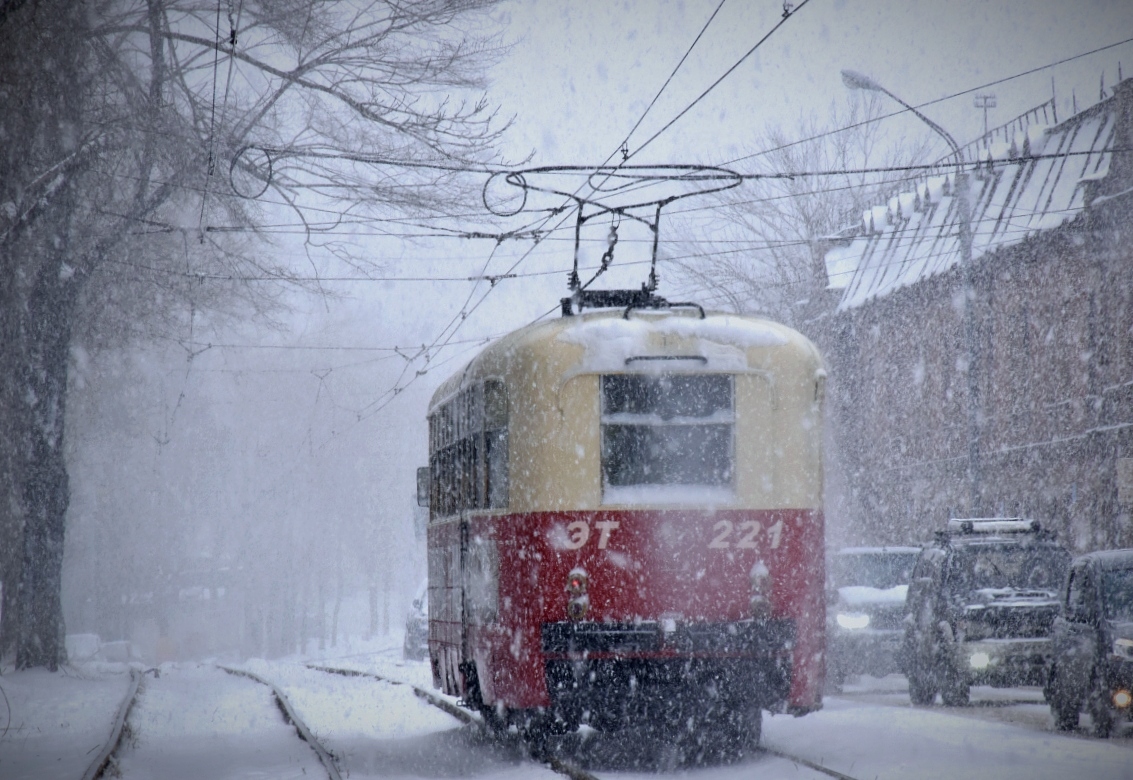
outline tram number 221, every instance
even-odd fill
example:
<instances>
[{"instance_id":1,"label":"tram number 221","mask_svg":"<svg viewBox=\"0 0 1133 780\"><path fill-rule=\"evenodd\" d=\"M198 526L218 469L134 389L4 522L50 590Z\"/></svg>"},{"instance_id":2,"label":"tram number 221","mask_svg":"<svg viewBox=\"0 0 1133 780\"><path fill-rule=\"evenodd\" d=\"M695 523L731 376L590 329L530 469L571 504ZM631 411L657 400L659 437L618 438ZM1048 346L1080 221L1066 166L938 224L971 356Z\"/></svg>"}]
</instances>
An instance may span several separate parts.
<instances>
[{"instance_id":1,"label":"tram number 221","mask_svg":"<svg viewBox=\"0 0 1133 780\"><path fill-rule=\"evenodd\" d=\"M737 525L728 520L720 520L714 524L713 531L715 535L708 545L709 549L755 549L759 546L757 540L763 528L759 522L752 520L741 522ZM765 529L770 541L770 549L778 549L782 541L783 524L782 519Z\"/></svg>"},{"instance_id":2,"label":"tram number 221","mask_svg":"<svg viewBox=\"0 0 1133 780\"><path fill-rule=\"evenodd\" d=\"M778 549L782 541L783 523L781 519L765 529L758 521L750 520L736 524L728 520L720 520L713 525L714 536L708 544L708 549L755 549L759 547L758 538L764 529L770 541L770 549ZM558 542L562 548L574 550L583 547L591 537L591 527L586 521L573 521L565 527L565 536ZM612 533L620 528L620 522L604 520L594 524L599 533L598 549L607 549Z\"/></svg>"}]
</instances>

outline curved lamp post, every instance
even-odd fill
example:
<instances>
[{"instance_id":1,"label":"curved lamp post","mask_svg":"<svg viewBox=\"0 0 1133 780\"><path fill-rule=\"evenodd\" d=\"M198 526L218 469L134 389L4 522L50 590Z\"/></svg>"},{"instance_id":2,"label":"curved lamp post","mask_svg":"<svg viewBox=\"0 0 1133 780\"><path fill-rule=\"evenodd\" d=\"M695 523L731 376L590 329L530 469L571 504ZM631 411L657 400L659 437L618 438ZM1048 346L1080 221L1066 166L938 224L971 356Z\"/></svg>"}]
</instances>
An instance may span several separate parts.
<instances>
[{"instance_id":1,"label":"curved lamp post","mask_svg":"<svg viewBox=\"0 0 1133 780\"><path fill-rule=\"evenodd\" d=\"M840 74L846 88L881 92L915 115L946 141L950 147L958 165L954 176L959 240L965 290L965 337L968 356L967 378L968 390L968 478L970 516L979 516L981 503L980 420L979 382L977 374L979 350L974 311L975 300L972 255L971 210L967 173L963 166L963 156L959 146L950 134L918 110L867 76L849 69L843 69Z\"/></svg>"}]
</instances>

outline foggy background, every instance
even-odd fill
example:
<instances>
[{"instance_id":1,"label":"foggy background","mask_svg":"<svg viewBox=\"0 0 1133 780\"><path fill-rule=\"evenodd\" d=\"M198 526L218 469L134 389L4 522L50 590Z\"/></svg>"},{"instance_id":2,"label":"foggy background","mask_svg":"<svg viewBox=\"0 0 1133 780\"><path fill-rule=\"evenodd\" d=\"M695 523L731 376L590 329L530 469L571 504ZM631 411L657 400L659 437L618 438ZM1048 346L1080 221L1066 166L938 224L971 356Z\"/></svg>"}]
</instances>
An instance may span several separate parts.
<instances>
[{"instance_id":1,"label":"foggy background","mask_svg":"<svg viewBox=\"0 0 1133 780\"><path fill-rule=\"evenodd\" d=\"M302 247L298 229L269 230L258 251L303 273L314 253L327 281L278 296L271 320L214 317L186 307L176 327L135 348L73 348L66 448L71 477L63 592L67 633L98 633L104 641L131 640L149 662L230 654L272 656L400 632L407 604L425 571L424 540L415 503L414 468L426 464L426 408L433 389L493 338L557 310L572 258L569 230L538 243L454 237L409 238L395 226L373 223L345 226L317 246ZM772 128L791 140L850 111L856 99L841 85L840 68L861 70L915 106L1058 61L1133 36L1133 13L1126 2L981 2L921 3L814 0L685 116L641 150L637 149L737 62L782 15L782 2L727 3L626 146L636 163L755 165ZM514 123L505 136L504 160L529 165L598 165L614 154L719 3L715 2L529 3L502 3L488 18L514 47L492 70L489 96ZM1128 44L988 87L999 101L988 119L993 127L1056 95L1060 119L1097 101L1100 87L1117 81L1118 62L1133 70L1133 46ZM904 114L879 123L878 155L890 150L935 159L948 151L917 119ZM968 93L923 109L963 144L982 133L985 118ZM715 211L662 220L662 257L678 257L687 243L723 228ZM827 517L830 540L855 538L840 504L838 463L829 463ZM662 261L660 295L703 299L694 277ZM336 258L333 242L349 243L381 268L367 280ZM606 286L636 286L645 279L643 267L629 265ZM596 225L583 258L593 261L605 248L605 225ZM627 230L615 261L647 258ZM766 310L768 303L749 301L744 310Z\"/></svg>"}]
</instances>

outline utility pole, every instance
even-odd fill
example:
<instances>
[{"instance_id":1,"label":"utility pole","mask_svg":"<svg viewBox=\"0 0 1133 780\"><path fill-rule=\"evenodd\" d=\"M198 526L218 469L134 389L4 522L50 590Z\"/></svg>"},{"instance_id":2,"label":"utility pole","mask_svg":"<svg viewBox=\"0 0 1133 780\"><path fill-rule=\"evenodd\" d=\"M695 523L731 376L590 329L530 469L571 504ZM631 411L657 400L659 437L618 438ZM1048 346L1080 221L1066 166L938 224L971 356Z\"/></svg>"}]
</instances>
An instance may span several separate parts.
<instances>
[{"instance_id":1,"label":"utility pole","mask_svg":"<svg viewBox=\"0 0 1133 780\"><path fill-rule=\"evenodd\" d=\"M967 477L969 497L968 516L978 516L981 510L982 472L980 435L981 417L978 370L980 361L978 332L975 309L976 300L975 285L975 273L972 256L971 210L968 173L965 169L963 152L953 137L945 130L918 110L867 76L850 70L841 70L842 81L847 88L875 91L885 94L917 117L944 139L951 149L956 168L953 180L953 191L956 202L958 238L965 296L964 317L964 331L968 365L966 370L968 395L967 404L968 440Z\"/></svg>"}]
</instances>

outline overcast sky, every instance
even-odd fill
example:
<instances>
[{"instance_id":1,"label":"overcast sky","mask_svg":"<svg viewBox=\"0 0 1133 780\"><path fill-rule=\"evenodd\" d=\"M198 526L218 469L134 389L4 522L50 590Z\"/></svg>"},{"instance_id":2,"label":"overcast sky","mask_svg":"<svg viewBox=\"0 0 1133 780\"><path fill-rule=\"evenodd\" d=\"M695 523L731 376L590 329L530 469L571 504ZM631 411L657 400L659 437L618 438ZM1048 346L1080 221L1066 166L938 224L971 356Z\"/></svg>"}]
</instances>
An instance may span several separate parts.
<instances>
[{"instance_id":1,"label":"overcast sky","mask_svg":"<svg viewBox=\"0 0 1133 780\"><path fill-rule=\"evenodd\" d=\"M821 112L845 91L839 73L844 67L862 71L914 105L933 100L1133 37L1133 5L1126 1L1040 0L810 0L693 110L650 146L649 162L725 162L751 150L752 130L772 121L790 127L800 115ZM720 0L647 0L552 2L522 1L506 4L497 17L517 44L511 57L495 70L493 95L517 120L510 147L515 155L534 149L537 164L585 164L601 161L621 143L718 5ZM633 151L721 76L782 18L781 0L727 0L628 146ZM1069 110L1073 89L1080 107L1096 102L1103 70L1109 87L1116 81L1118 60L1133 69L1133 45L1126 45L987 89L999 98L989 121L1000 124L1050 97L1053 76L1061 115ZM962 142L981 132L983 117L968 94L925 111Z\"/></svg>"}]
</instances>

